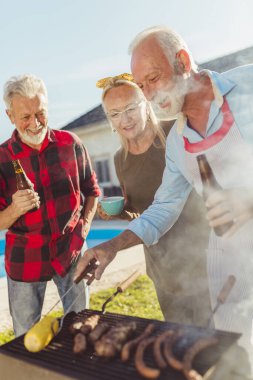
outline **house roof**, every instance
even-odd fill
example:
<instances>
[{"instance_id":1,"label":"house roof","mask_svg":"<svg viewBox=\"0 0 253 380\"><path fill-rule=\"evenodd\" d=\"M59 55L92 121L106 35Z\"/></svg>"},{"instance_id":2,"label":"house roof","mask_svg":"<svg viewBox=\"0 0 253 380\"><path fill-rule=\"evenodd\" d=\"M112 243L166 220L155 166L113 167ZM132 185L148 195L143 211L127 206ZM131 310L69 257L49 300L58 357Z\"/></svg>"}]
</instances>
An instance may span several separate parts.
<instances>
[{"instance_id":1,"label":"house roof","mask_svg":"<svg viewBox=\"0 0 253 380\"><path fill-rule=\"evenodd\" d=\"M253 63L253 47L250 47L245 49L217 58L201 64L198 66L202 69L205 68L214 71L219 72L223 72L231 69L235 67L247 64Z\"/></svg>"},{"instance_id":2,"label":"house roof","mask_svg":"<svg viewBox=\"0 0 253 380\"><path fill-rule=\"evenodd\" d=\"M63 130L71 130L80 127L86 127L104 120L106 120L106 117L101 104L83 115L61 128Z\"/></svg>"},{"instance_id":3,"label":"house roof","mask_svg":"<svg viewBox=\"0 0 253 380\"><path fill-rule=\"evenodd\" d=\"M199 68L201 69L205 68L214 71L219 72L223 72L238 66L246 64L253 63L253 47L250 47L209 61L199 64ZM72 130L76 128L80 127L84 128L105 120L107 120L101 104L99 105L61 128L61 129L66 130Z\"/></svg>"}]
</instances>

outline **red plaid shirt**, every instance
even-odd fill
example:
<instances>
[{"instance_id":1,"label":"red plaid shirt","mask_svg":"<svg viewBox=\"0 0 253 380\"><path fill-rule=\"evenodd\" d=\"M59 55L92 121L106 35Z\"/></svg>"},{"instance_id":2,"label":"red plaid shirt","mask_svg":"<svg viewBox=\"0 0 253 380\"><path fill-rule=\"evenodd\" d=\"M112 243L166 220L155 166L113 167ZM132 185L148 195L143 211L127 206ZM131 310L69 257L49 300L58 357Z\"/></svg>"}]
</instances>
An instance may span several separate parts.
<instances>
[{"instance_id":1,"label":"red plaid shirt","mask_svg":"<svg viewBox=\"0 0 253 380\"><path fill-rule=\"evenodd\" d=\"M12 202L12 194L17 191L16 180L12 160L19 159L28 177L34 185L35 191L40 195L40 209L29 212L19 218L9 229L6 235L5 264L6 271L11 278L17 281L30 282L50 280L55 273L64 277L79 254L83 244L81 233L83 224L82 213L85 197L90 196L99 197L100 193L95 174L92 169L88 153L77 136L68 131L49 130L39 152L22 143L15 129L11 138L0 146L0 210L4 209Z\"/></svg>"}]
</instances>

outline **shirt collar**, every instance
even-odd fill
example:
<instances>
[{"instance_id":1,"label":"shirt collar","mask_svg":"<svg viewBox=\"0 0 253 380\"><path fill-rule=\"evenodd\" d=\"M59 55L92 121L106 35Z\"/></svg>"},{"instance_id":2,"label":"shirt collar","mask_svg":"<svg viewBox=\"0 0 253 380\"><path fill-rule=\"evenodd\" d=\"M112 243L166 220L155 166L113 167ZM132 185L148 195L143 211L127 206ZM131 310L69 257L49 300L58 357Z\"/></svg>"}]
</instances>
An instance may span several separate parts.
<instances>
[{"instance_id":1,"label":"shirt collar","mask_svg":"<svg viewBox=\"0 0 253 380\"><path fill-rule=\"evenodd\" d=\"M11 139L10 137L9 147L14 156L18 157L19 156L23 156L26 152L28 153L32 151L34 151L34 149L22 142L20 138L17 130L15 129L12 134ZM48 128L48 130L39 152L41 152L47 147L49 143L52 143L57 142L57 137L56 137L54 132L52 129Z\"/></svg>"},{"instance_id":2,"label":"shirt collar","mask_svg":"<svg viewBox=\"0 0 253 380\"><path fill-rule=\"evenodd\" d=\"M212 121L216 116L223 103L223 99L226 94L231 91L231 89L235 87L236 84L232 81L226 78L221 74L206 69L200 71L201 74L205 74L210 78L214 94L214 100L211 105L211 108L209 118L208 125L211 125ZM181 111L178 115L176 123L177 129L178 134L182 134L185 130L186 124L186 117Z\"/></svg>"}]
</instances>

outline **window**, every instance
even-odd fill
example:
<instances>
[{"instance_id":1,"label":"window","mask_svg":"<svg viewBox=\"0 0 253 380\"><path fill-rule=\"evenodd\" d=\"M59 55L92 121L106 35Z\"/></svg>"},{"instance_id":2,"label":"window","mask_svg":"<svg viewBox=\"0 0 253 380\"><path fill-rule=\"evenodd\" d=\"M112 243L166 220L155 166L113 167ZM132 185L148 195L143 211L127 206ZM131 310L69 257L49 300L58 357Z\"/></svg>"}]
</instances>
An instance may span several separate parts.
<instances>
[{"instance_id":1,"label":"window","mask_svg":"<svg viewBox=\"0 0 253 380\"><path fill-rule=\"evenodd\" d=\"M103 160L96 160L94 163L94 167L98 180L99 183L101 184L106 183L110 183L111 179L110 180L109 164L109 160L105 159Z\"/></svg>"}]
</instances>

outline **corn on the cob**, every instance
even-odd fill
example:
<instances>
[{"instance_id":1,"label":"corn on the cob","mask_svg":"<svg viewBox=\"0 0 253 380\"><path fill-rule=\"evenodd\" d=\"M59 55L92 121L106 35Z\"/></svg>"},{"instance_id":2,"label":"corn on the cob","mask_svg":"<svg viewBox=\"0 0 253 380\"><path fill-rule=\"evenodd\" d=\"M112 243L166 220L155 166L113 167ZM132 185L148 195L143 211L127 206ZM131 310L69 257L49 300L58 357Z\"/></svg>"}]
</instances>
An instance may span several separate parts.
<instances>
[{"instance_id":1,"label":"corn on the cob","mask_svg":"<svg viewBox=\"0 0 253 380\"><path fill-rule=\"evenodd\" d=\"M59 328L59 322L57 318L50 316L46 316L33 326L25 335L24 340L24 344L27 350L31 352L38 352L45 348L50 342L57 333Z\"/></svg>"}]
</instances>

